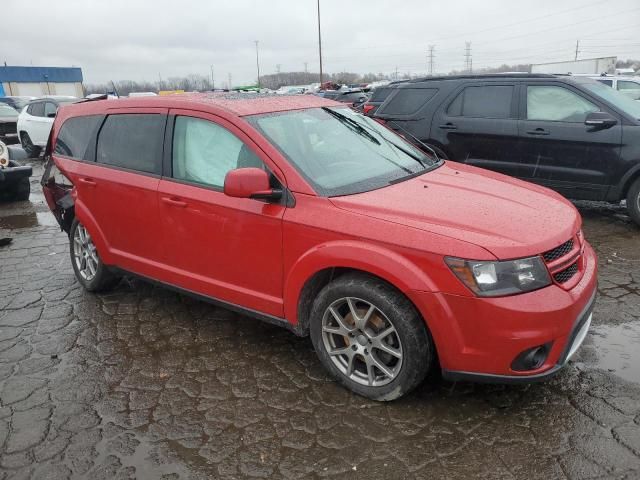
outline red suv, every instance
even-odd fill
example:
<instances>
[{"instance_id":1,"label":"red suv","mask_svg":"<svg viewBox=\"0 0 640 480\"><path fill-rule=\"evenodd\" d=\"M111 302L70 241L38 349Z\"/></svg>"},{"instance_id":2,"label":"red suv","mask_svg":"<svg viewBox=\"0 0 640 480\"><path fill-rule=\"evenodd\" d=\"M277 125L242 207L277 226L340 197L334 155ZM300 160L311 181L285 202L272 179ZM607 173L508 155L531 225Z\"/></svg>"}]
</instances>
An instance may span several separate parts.
<instances>
[{"instance_id":1,"label":"red suv","mask_svg":"<svg viewBox=\"0 0 640 480\"><path fill-rule=\"evenodd\" d=\"M376 400L393 400L414 389L432 368L441 368L445 379L510 382L539 380L557 372L580 346L589 328L596 287L596 255L581 233L581 217L571 204L550 190L492 172L428 156L379 123L336 102L312 96L258 96L222 94L89 101L59 109L47 148L48 164L42 181L48 205L70 238L71 261L79 282L90 292L111 287L124 271L310 336L321 362L340 383L357 393Z\"/></svg>"}]
</instances>

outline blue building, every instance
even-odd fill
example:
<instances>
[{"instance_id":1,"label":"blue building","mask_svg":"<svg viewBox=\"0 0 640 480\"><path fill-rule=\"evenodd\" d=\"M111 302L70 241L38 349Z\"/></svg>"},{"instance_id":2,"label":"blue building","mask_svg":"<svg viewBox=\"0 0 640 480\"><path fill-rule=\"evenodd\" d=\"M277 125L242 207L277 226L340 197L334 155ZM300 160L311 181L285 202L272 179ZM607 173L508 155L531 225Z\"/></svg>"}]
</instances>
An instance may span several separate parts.
<instances>
[{"instance_id":1,"label":"blue building","mask_svg":"<svg viewBox=\"0 0 640 480\"><path fill-rule=\"evenodd\" d=\"M0 66L0 96L32 96L37 97L45 95L65 95L79 97L83 97L82 83L83 79L81 68L73 67L43 67L21 66Z\"/></svg>"}]
</instances>

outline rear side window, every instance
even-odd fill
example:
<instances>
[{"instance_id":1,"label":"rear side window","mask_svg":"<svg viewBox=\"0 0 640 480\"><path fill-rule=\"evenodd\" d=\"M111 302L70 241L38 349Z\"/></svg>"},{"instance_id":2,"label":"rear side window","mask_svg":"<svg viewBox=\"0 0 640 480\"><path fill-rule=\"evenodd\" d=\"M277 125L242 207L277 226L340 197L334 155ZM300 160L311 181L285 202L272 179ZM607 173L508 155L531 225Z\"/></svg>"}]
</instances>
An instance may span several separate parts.
<instances>
[{"instance_id":1,"label":"rear side window","mask_svg":"<svg viewBox=\"0 0 640 480\"><path fill-rule=\"evenodd\" d=\"M419 110L436 94L437 89L425 89L405 88L403 89L398 89L396 94L388 100L388 103L384 106L383 115L410 115L417 112Z\"/></svg>"},{"instance_id":2,"label":"rear side window","mask_svg":"<svg viewBox=\"0 0 640 480\"><path fill-rule=\"evenodd\" d=\"M597 81L608 86L612 87L613 85L613 80L599 79Z\"/></svg>"},{"instance_id":3,"label":"rear side window","mask_svg":"<svg viewBox=\"0 0 640 480\"><path fill-rule=\"evenodd\" d=\"M84 160L91 160L88 150L90 142L101 122L103 117L99 115L91 115L71 118L64 122L58 134L55 146L54 153L75 159Z\"/></svg>"},{"instance_id":4,"label":"rear side window","mask_svg":"<svg viewBox=\"0 0 640 480\"><path fill-rule=\"evenodd\" d=\"M32 104L29 108L28 113L33 116L43 117L44 115L44 103L42 102Z\"/></svg>"},{"instance_id":5,"label":"rear side window","mask_svg":"<svg viewBox=\"0 0 640 480\"><path fill-rule=\"evenodd\" d=\"M452 116L457 116L502 119L511 118L511 113L513 94L513 86L471 86L465 88L454 100L449 106L447 113Z\"/></svg>"},{"instance_id":6,"label":"rear side window","mask_svg":"<svg viewBox=\"0 0 640 480\"><path fill-rule=\"evenodd\" d=\"M97 148L97 162L147 173L160 174L162 162L162 151L165 121L166 116L158 114L117 114L108 116L99 134Z\"/></svg>"},{"instance_id":7,"label":"rear side window","mask_svg":"<svg viewBox=\"0 0 640 480\"><path fill-rule=\"evenodd\" d=\"M372 95L370 99L371 102L382 102L387 98L390 93L392 89L387 87L380 87L373 90Z\"/></svg>"}]
</instances>

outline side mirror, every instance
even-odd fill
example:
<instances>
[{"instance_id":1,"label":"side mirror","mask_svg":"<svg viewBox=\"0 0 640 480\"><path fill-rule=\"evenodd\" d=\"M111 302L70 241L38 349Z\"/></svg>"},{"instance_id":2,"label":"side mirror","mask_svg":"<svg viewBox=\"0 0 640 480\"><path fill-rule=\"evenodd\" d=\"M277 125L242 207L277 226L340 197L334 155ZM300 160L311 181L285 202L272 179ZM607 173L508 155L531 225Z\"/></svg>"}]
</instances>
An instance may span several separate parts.
<instances>
[{"instance_id":1,"label":"side mirror","mask_svg":"<svg viewBox=\"0 0 640 480\"><path fill-rule=\"evenodd\" d=\"M592 112L587 115L584 124L588 127L592 127L593 130L598 130L610 128L617 124L618 120L612 117L609 113L605 112Z\"/></svg>"},{"instance_id":2,"label":"side mirror","mask_svg":"<svg viewBox=\"0 0 640 480\"><path fill-rule=\"evenodd\" d=\"M268 173L260 168L238 168L228 172L225 178L224 187L224 193L230 197L258 199L270 201L280 200L283 191L271 188Z\"/></svg>"}]
</instances>

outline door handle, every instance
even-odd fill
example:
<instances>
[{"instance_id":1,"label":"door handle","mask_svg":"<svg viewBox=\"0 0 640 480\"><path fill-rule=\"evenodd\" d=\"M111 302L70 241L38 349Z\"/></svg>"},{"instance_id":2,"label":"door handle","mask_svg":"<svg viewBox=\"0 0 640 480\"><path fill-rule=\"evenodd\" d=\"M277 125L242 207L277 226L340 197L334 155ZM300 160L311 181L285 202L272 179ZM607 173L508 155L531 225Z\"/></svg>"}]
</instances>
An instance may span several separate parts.
<instances>
[{"instance_id":1,"label":"door handle","mask_svg":"<svg viewBox=\"0 0 640 480\"><path fill-rule=\"evenodd\" d=\"M80 177L79 182L85 185L90 187L94 187L97 185L95 181L90 178L81 178Z\"/></svg>"},{"instance_id":2,"label":"door handle","mask_svg":"<svg viewBox=\"0 0 640 480\"><path fill-rule=\"evenodd\" d=\"M187 206L187 203L183 201L178 200L171 198L165 197L161 197L162 201L168 205L175 207L183 208Z\"/></svg>"},{"instance_id":3,"label":"door handle","mask_svg":"<svg viewBox=\"0 0 640 480\"><path fill-rule=\"evenodd\" d=\"M456 130L457 128L457 126L449 122L448 123L440 125L439 128L446 130Z\"/></svg>"},{"instance_id":4,"label":"door handle","mask_svg":"<svg viewBox=\"0 0 640 480\"><path fill-rule=\"evenodd\" d=\"M533 130L526 131L526 134L531 135L543 136L544 135L548 135L551 133L547 130L542 128L537 128Z\"/></svg>"}]
</instances>

